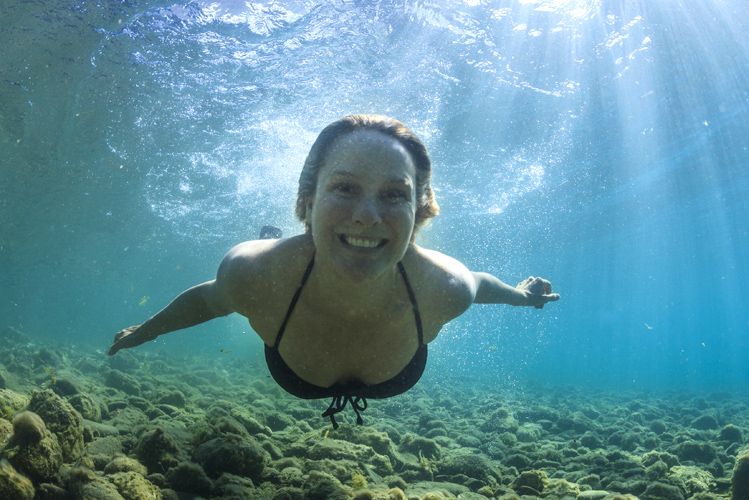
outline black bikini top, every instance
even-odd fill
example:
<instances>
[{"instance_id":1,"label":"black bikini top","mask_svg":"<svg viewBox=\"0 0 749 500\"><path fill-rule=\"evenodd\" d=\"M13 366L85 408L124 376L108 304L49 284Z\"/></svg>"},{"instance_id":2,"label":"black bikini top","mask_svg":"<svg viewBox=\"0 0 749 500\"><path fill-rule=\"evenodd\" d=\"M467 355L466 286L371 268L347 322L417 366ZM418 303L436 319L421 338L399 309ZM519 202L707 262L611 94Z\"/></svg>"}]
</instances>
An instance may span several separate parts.
<instances>
[{"instance_id":1,"label":"black bikini top","mask_svg":"<svg viewBox=\"0 0 749 500\"><path fill-rule=\"evenodd\" d=\"M334 415L344 410L346 404L350 403L357 417L357 424L362 425L363 421L360 412L367 408L367 398L379 399L386 398L401 394L414 386L423 374L427 358L427 346L423 341L422 325L417 303L402 263L398 262L398 268L404 281L413 309L417 329L419 346L413 358L397 375L386 381L373 385L369 385L357 380L336 383L329 387L315 385L302 379L288 366L279 353L279 346L287 324L314 265L314 255L313 255L288 309L273 346L265 345L265 357L271 375L279 385L290 394L303 399L316 399L332 397L332 402L322 416L330 418L334 429L338 428Z\"/></svg>"}]
</instances>

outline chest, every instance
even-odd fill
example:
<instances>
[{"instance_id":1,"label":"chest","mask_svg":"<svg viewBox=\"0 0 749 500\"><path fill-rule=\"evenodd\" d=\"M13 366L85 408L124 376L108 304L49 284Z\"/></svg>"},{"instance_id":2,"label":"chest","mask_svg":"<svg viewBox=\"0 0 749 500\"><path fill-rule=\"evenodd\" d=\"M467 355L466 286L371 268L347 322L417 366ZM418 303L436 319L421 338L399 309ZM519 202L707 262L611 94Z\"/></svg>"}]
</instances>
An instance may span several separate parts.
<instances>
[{"instance_id":1,"label":"chest","mask_svg":"<svg viewBox=\"0 0 749 500\"><path fill-rule=\"evenodd\" d=\"M415 318L410 304L394 303L392 307L349 321L327 316L308 309L304 304L300 303L294 311L283 334L279 347L279 353L291 369L304 380L320 386L329 386L336 382L355 379L371 385L385 381L397 375L412 359L419 345Z\"/></svg>"}]
</instances>

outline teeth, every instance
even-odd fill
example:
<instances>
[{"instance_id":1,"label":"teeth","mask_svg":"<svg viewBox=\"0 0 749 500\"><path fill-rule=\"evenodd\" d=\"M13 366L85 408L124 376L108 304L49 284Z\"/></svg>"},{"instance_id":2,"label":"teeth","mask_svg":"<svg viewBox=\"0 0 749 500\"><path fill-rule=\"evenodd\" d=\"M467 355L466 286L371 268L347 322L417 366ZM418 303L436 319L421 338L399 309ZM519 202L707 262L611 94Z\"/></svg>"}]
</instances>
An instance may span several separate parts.
<instances>
[{"instance_id":1,"label":"teeth","mask_svg":"<svg viewBox=\"0 0 749 500\"><path fill-rule=\"evenodd\" d=\"M375 248L381 244L381 240L367 240L356 238L346 236L345 239L348 244L352 246L368 248Z\"/></svg>"}]
</instances>

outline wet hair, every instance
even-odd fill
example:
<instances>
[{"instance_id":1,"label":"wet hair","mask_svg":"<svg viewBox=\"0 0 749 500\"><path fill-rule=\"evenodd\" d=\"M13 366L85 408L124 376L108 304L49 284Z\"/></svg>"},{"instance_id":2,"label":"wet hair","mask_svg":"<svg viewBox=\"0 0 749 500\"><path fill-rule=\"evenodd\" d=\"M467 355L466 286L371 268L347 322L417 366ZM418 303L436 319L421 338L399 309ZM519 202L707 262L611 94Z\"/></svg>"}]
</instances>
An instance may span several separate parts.
<instances>
[{"instance_id":1,"label":"wet hair","mask_svg":"<svg viewBox=\"0 0 749 500\"><path fill-rule=\"evenodd\" d=\"M311 232L311 225L308 219L306 199L314 196L316 189L319 172L324 163L331 148L337 139L357 131L370 130L382 133L398 141L408 152L416 168L416 208L414 232L425 225L428 221L440 212L430 183L431 177L431 163L425 146L415 134L399 121L385 116L356 114L344 117L325 127L320 133L312 146L306 159L300 176L296 210L297 217L304 223L306 232Z\"/></svg>"}]
</instances>

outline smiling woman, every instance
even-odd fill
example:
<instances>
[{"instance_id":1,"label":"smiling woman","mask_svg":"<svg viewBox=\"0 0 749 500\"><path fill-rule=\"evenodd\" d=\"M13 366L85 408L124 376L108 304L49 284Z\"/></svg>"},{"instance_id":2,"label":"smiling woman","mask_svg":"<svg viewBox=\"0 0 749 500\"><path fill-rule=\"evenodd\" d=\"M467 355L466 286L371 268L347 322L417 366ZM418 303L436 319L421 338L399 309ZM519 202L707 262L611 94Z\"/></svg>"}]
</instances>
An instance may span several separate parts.
<instances>
[{"instance_id":1,"label":"smiling woman","mask_svg":"<svg viewBox=\"0 0 749 500\"><path fill-rule=\"evenodd\" d=\"M337 427L334 416L350 403L361 425L361 411L367 408L367 398L385 398L400 394L414 386L422 375L427 359L427 347L445 324L463 313L474 302L540 307L559 298L547 280L530 277L514 288L487 274L470 272L463 264L446 255L417 246L413 241L414 232L439 212L430 184L431 166L424 144L397 120L373 115L356 115L343 118L325 128L312 147L301 175L296 214L305 225L306 234L283 239L246 241L230 250L220 265L216 279L189 289L145 323L122 330L116 335L109 354L153 340L160 335L236 312L246 317L265 344L266 361L274 379L289 393L305 399L333 398L325 415Z\"/></svg>"}]
</instances>

